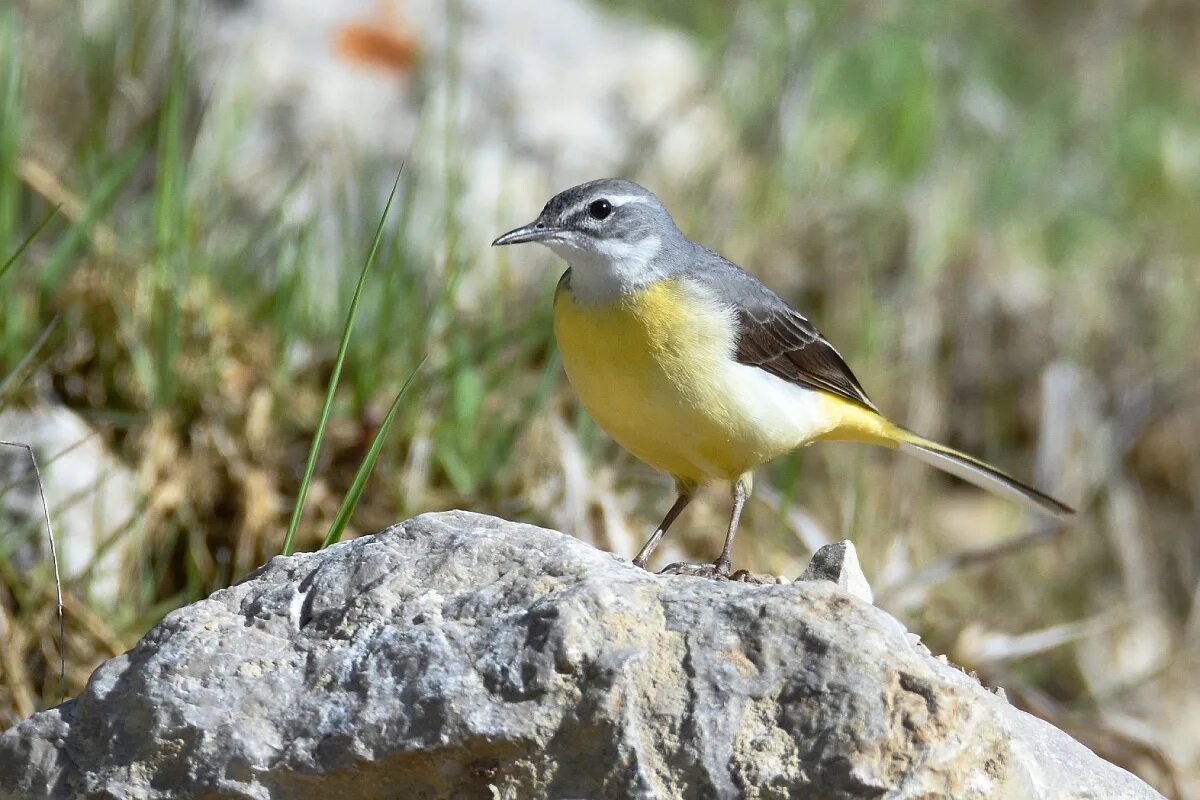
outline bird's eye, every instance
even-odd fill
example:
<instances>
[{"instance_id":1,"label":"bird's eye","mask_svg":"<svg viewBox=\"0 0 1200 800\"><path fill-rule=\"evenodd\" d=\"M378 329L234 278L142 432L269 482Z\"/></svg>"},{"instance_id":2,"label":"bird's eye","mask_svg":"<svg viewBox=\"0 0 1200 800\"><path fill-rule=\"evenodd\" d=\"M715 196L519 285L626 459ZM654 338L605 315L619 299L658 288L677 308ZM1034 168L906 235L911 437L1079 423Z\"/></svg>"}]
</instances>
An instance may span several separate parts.
<instances>
[{"instance_id":1,"label":"bird's eye","mask_svg":"<svg viewBox=\"0 0 1200 800\"><path fill-rule=\"evenodd\" d=\"M605 199L600 199L591 203L588 207L588 213L593 219L602 220L609 216L612 210L611 203Z\"/></svg>"}]
</instances>

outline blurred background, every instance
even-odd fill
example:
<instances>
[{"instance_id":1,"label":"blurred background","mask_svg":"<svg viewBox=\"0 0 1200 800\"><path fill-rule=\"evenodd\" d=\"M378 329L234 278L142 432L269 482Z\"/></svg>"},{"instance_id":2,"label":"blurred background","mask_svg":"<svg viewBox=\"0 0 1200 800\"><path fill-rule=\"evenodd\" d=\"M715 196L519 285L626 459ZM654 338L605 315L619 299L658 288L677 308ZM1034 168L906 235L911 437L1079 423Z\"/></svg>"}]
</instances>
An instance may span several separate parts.
<instances>
[{"instance_id":1,"label":"blurred background","mask_svg":"<svg viewBox=\"0 0 1200 800\"><path fill-rule=\"evenodd\" d=\"M879 599L929 645L1174 798L1200 797L1200 163L1200 6L1184 0L1073 1L517 0L208 0L184 4L112 0L9 0L0 11L0 265L33 239L0 275L0 437L36 450L65 575L67 691L77 693L97 663L128 648L167 611L239 579L281 549L352 294L397 171L404 173L366 288L299 532L300 549L319 546L398 388L423 357L347 535L366 534L423 511L461 507L547 525L630 557L672 501L669 483L616 447L574 404L552 341L549 300L563 265L541 249L490 250L493 236L532 218L555 191L594 177L625 175L657 191L687 233L755 272L801 309L838 345L880 407L918 431L988 459L1081 508L1077 519L1060 528L895 454L847 444L822 444L762 469L735 554L735 565L794 577L823 542L853 538ZM0 728L59 700L54 582L36 482L25 450L0 446ZM729 507L725 490L710 490L671 531L658 561L714 557Z\"/></svg>"}]
</instances>

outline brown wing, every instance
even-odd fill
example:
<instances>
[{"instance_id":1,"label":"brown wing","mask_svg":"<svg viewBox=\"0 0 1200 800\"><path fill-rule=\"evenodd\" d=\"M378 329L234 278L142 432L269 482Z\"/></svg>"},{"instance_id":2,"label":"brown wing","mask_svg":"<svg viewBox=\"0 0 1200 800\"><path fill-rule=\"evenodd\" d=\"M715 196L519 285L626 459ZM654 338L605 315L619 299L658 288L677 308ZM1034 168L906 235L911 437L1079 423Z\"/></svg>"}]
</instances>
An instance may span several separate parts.
<instances>
[{"instance_id":1,"label":"brown wing","mask_svg":"<svg viewBox=\"0 0 1200 800\"><path fill-rule=\"evenodd\" d=\"M786 381L830 393L873 411L878 411L842 357L807 319L773 295L754 297L757 302L737 305L736 313L739 330L735 357L739 363L758 367Z\"/></svg>"},{"instance_id":2,"label":"brown wing","mask_svg":"<svg viewBox=\"0 0 1200 800\"><path fill-rule=\"evenodd\" d=\"M829 393L872 411L878 411L842 357L808 320L752 275L714 252L693 244L689 256L694 264L688 276L702 283L734 314L738 328L735 356L739 363L760 368L788 382Z\"/></svg>"}]
</instances>

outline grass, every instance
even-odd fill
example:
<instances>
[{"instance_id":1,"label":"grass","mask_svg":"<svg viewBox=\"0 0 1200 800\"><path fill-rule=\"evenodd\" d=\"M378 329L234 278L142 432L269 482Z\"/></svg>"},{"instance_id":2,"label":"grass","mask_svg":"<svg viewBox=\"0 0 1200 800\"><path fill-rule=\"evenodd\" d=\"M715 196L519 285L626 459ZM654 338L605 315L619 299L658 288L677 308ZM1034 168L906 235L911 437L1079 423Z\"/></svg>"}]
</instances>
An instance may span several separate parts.
<instances>
[{"instance_id":1,"label":"grass","mask_svg":"<svg viewBox=\"0 0 1200 800\"><path fill-rule=\"evenodd\" d=\"M1004 685L1043 715L1108 742L1111 756L1165 786L1196 780L1200 746L1182 710L1198 690L1187 666L1197 647L1194 588L1200 580L1197 430L1200 228L1200 109L1194 48L1171 32L1200 30L1196 14L1157 3L1102 25L1083 7L1025 3L754 3L617 4L632 25L667 24L700 44L711 101L727 119L734 144L707 164L655 184L685 229L756 272L812 316L849 359L878 404L918 431L989 459L1082 505L1076 528L1005 550L1026 524L1013 509L885 453L831 444L784 459L760 473L735 556L759 568L795 574L821 539L854 538L883 603L939 650ZM268 213L244 208L222 182L249 110L196 93L197 62L174 6L129 5L120 24L82 23L22 1L0 11L0 253L20 255L0 269L0 380L0 405L64 404L136 475L142 497L136 524L111 532L101 551L121 552L126 590L112 609L89 597L88 572L65 574L67 684L76 693L98 661L129 646L166 611L229 584L275 553L377 529L418 511L461 506L559 527L629 555L669 501L667 485L624 454L577 408L564 384L549 326L551 279L525 279L542 257L496 262L485 241L537 209L506 208L493 226L470 217L461 195L470 174L406 175L387 191L395 167L345 153L353 179L300 205L326 163L297 163ZM58 699L53 580L32 527L5 533L0 558L0 727ZM664 557L713 555L728 504L716 492L702 496L666 539ZM979 643L1099 620L1070 642L1005 658ZM445 106L472 102L456 65L467 44L460 9L448 11L452 42L434 67L450 75ZM1146 754L1110 720L1139 719L1168 759ZM451 166L472 138L454 127L436 146Z\"/></svg>"},{"instance_id":2,"label":"grass","mask_svg":"<svg viewBox=\"0 0 1200 800\"><path fill-rule=\"evenodd\" d=\"M423 362L415 368L396 395L371 442L370 446L362 462L357 470L327 534L322 543L322 549L340 541L358 505L367 482L377 462L390 429L408 389Z\"/></svg>"},{"instance_id":3,"label":"grass","mask_svg":"<svg viewBox=\"0 0 1200 800\"><path fill-rule=\"evenodd\" d=\"M355 319L368 274L377 254L384 227L403 172L398 172L382 214L368 254L358 278L350 304L318 423L306 461L298 495L293 505L293 509L282 549L284 556L293 553L295 535L298 528L322 441L329 421L347 351L350 344ZM363 464L365 472L361 469L356 474L351 493L346 496L352 510L361 491L360 475L364 481L376 459L375 443L382 441L383 435L395 416L396 406L395 401ZM340 510L330 534L325 540L325 544L336 541L347 521ZM411 376L397 396L398 401L411 380ZM339 533L336 537L332 535L334 528Z\"/></svg>"}]
</instances>

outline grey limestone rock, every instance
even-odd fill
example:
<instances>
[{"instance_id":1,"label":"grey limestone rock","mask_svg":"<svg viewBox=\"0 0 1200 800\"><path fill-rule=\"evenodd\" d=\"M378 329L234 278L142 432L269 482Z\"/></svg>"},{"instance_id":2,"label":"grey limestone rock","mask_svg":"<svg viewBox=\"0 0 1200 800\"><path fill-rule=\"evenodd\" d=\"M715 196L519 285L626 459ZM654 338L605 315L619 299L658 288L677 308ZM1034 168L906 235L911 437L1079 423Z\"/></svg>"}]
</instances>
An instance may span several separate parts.
<instances>
[{"instance_id":1,"label":"grey limestone rock","mask_svg":"<svg viewBox=\"0 0 1200 800\"><path fill-rule=\"evenodd\" d=\"M340 226L320 223L347 188L375 190L381 202L400 162L422 202L411 204L405 240L419 253L445 242L445 207L453 207L457 234L474 241L491 241L500 218L508 228L537 213L548 196L587 177L625 172L635 156L645 179L665 185L727 160L737 141L707 85L704 55L688 37L585 0L459 0L451 6L444 2L381 3L377 0L230 0L193 4L197 91L210 98L211 118L237 121L239 147L202 146L221 137L220 126L210 125L196 151L222 189L252 211L247 220L288 218L312 228L318 246L341 253ZM346 31L365 28L387 38L409 39L418 53L408 66L365 63L342 47ZM496 285L469 274L456 283L463 303L486 301ZM357 169L358 162L387 165L372 188ZM453 168L470 177L447 194L445 174ZM92 0L120 20L126 14L120 2ZM329 159L331 145L353 157ZM446 149L426 144L446 141Z\"/></svg>"},{"instance_id":2,"label":"grey limestone rock","mask_svg":"<svg viewBox=\"0 0 1200 800\"><path fill-rule=\"evenodd\" d=\"M833 583L818 580L766 586L652 575L561 533L462 512L427 515L321 552L276 558L243 582L168 615L132 650L99 666L79 698L26 720L0 736L0 798L134 797L141 798L775 798L1155 798L1156 792L1051 726L1015 709L963 673L915 649L899 622Z\"/></svg>"},{"instance_id":3,"label":"grey limestone rock","mask_svg":"<svg viewBox=\"0 0 1200 800\"><path fill-rule=\"evenodd\" d=\"M826 580L834 582L854 596L868 603L874 603L872 590L861 568L855 547L849 539L822 546L817 550L807 567L797 580L801 581Z\"/></svg>"},{"instance_id":4,"label":"grey limestone rock","mask_svg":"<svg viewBox=\"0 0 1200 800\"><path fill-rule=\"evenodd\" d=\"M9 409L0 413L0 440L29 446L38 458L46 500L53 515L52 520L64 577L76 580L94 604L107 609L119 601L123 589L122 568L142 542L136 514L140 501L136 477L103 445L102 440L83 418L63 406L46 405L29 410ZM27 450L0 445L0 526L17 566L24 568L50 559L39 488Z\"/></svg>"}]
</instances>

